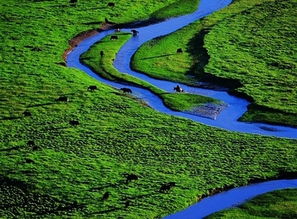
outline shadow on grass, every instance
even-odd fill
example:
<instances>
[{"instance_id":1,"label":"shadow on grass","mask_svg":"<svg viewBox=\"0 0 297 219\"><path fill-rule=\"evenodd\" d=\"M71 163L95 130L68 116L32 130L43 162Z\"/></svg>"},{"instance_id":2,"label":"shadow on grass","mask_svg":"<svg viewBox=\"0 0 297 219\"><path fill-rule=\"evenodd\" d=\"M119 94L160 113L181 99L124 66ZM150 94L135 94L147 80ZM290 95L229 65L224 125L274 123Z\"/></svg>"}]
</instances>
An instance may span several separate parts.
<instances>
[{"instance_id":1,"label":"shadow on grass","mask_svg":"<svg viewBox=\"0 0 297 219\"><path fill-rule=\"evenodd\" d=\"M5 176L0 175L0 194L1 200L0 209L8 215L12 214L17 217L18 216L22 216L22 212L28 212L32 213L36 216L46 215L53 214L58 215L62 215L66 212L72 211L85 208L84 206L75 202L70 202L59 200L48 195L36 193L34 190L34 186L25 183L19 180L11 179Z\"/></svg>"},{"instance_id":2,"label":"shadow on grass","mask_svg":"<svg viewBox=\"0 0 297 219\"><path fill-rule=\"evenodd\" d=\"M203 29L205 30L202 30L198 33L188 42L187 47L187 52L192 56L195 61L194 65L188 70L186 74L192 76L197 77L195 78L200 79L204 77L204 67L208 64L210 57L207 52L207 51L204 47L204 38L207 34L210 31L207 29Z\"/></svg>"},{"instance_id":3,"label":"shadow on grass","mask_svg":"<svg viewBox=\"0 0 297 219\"><path fill-rule=\"evenodd\" d=\"M8 120L14 120L24 118L23 116L14 116L10 117L4 117L0 118L0 121L3 120L1 121L5 120L3 121Z\"/></svg>"}]
</instances>

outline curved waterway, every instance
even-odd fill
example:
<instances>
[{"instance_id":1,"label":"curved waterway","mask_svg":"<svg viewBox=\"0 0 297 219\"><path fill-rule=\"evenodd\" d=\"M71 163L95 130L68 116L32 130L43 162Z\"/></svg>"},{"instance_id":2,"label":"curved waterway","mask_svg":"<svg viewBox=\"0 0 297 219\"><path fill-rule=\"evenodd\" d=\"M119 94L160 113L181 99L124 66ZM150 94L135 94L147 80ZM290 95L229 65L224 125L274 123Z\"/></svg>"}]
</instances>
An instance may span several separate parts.
<instances>
[{"instance_id":1,"label":"curved waterway","mask_svg":"<svg viewBox=\"0 0 297 219\"><path fill-rule=\"evenodd\" d=\"M297 188L297 179L293 179L289 180L276 180L255 184L253 184L246 186L235 188L228 191L224 192L202 199L201 201L182 211L169 216L165 217L165 219L198 219L203 218L212 214L216 212L236 206L240 205L248 200L260 195L277 190L293 188Z\"/></svg>"},{"instance_id":2,"label":"curved waterway","mask_svg":"<svg viewBox=\"0 0 297 219\"><path fill-rule=\"evenodd\" d=\"M193 115L186 113L173 111L167 108L159 97L148 90L134 86L113 82L105 79L101 77L80 62L80 56L90 48L94 44L110 34L114 33L114 30L109 30L98 33L98 34L86 39L82 42L67 55L67 66L79 69L101 82L116 88L127 87L132 89L134 95L148 103L153 109L166 114L190 119L207 125L232 131L278 137L291 138L297 139L297 129L289 127L259 123L249 123L236 121L247 111L248 101L244 99L232 96L224 91L217 91L209 89L203 89L180 84L187 92L193 93L210 97L220 100L226 103L229 106L214 120ZM120 50L114 62L114 66L121 72L132 75L148 82L168 92L172 92L177 83L168 81L155 79L132 70L130 66L131 59L133 55L142 44L154 38L169 34L197 20L229 5L233 0L201 0L199 7L194 13L176 18L169 19L160 23L150 25L138 28L133 28L141 33L136 37L131 38ZM247 200L259 195L276 190L290 188L297 188L297 179L293 180L277 180L240 187L208 197L185 210L166 217L170 219L173 218L202 218L215 212L241 204ZM130 33L131 29L122 29Z\"/></svg>"},{"instance_id":3,"label":"curved waterway","mask_svg":"<svg viewBox=\"0 0 297 219\"><path fill-rule=\"evenodd\" d=\"M270 136L289 138L297 138L297 130L296 128L260 123L255 123L239 122L238 120L247 110L249 103L247 100L233 96L224 91L217 91L209 89L204 89L180 84L186 92L193 93L210 97L223 101L229 106L214 120L187 113L173 111L166 107L158 96L145 89L132 86L123 85L119 83L112 82L99 76L87 67L80 63L79 57L90 48L95 43L99 41L108 35L113 33L115 30L108 30L99 33L96 35L86 39L77 46L67 57L67 66L76 68L84 71L91 76L104 83L112 86L116 88L120 88L124 86L132 89L134 95L142 99L150 105L151 107L160 112L189 119L211 126L233 131ZM229 5L233 0L201 0L199 7L194 13L176 18L169 19L159 23L137 28L132 28L139 31L139 35L130 39L119 51L114 62L114 66L121 72L132 75L148 82L168 92L172 92L177 83L169 81L156 79L135 71L130 68L130 64L132 56L142 44L154 38L166 35L171 33L197 20ZM122 31L130 32L132 29L122 29Z\"/></svg>"}]
</instances>

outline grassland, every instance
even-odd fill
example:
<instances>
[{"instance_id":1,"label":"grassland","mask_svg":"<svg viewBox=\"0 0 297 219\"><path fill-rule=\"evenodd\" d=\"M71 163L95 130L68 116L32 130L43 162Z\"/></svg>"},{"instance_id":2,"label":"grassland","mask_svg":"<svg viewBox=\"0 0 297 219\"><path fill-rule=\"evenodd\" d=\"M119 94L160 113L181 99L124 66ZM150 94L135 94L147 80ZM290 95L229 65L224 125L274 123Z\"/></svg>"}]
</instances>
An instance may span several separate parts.
<instances>
[{"instance_id":1,"label":"grassland","mask_svg":"<svg viewBox=\"0 0 297 219\"><path fill-rule=\"evenodd\" d=\"M225 218L223 219L232 218L291 218L297 218L297 189L289 189L287 190L282 190L273 192L259 196L238 207L223 211L212 215L206 218Z\"/></svg>"},{"instance_id":2,"label":"grassland","mask_svg":"<svg viewBox=\"0 0 297 219\"><path fill-rule=\"evenodd\" d=\"M63 66L62 54L68 46L68 40L80 32L97 27L106 16L114 22L123 23L148 18L150 14L172 3L173 1L137 1L119 1L114 9L106 8L107 1L79 1L76 7L69 6L68 1L24 1L8 0L0 2L1 14L1 46L0 131L0 217L34 217L73 216L111 218L121 217L138 218L148 218L161 217L186 207L195 202L203 195L210 194L213 189L247 184L252 179L263 179L278 177L280 173L296 171L297 142L293 140L270 138L229 132L209 127L183 119L161 114L110 87L96 81L80 71ZM176 182L176 186L167 193L159 193L161 185L168 182ZM140 179L126 182L126 174L136 174ZM59 102L55 100L61 96L69 96L69 102ZM93 92L86 91L89 85L97 85L99 89ZM21 114L27 109L33 116L25 116ZM75 126L69 124L70 119L80 123ZM105 194L110 194L107 199Z\"/></svg>"},{"instance_id":3,"label":"grassland","mask_svg":"<svg viewBox=\"0 0 297 219\"><path fill-rule=\"evenodd\" d=\"M168 79L189 84L196 84L197 80L204 80L217 83L232 88L235 93L248 97L253 103L245 115L240 119L246 121L257 121L295 126L297 125L296 89L293 88L296 83L296 52L297 44L294 32L296 28L296 1L248 0L237 0L227 8L222 10L175 33L162 38L155 39L141 47L134 57L132 68L158 78ZM176 53L176 48L181 48L185 51L182 55ZM156 57L150 59L146 57Z\"/></svg>"},{"instance_id":4,"label":"grassland","mask_svg":"<svg viewBox=\"0 0 297 219\"><path fill-rule=\"evenodd\" d=\"M117 53L123 44L127 42L131 37L131 33L119 33L113 35L119 38L116 40L110 40L111 35L106 37L94 45L85 53L81 57L82 62L88 66L100 75L112 81L115 81L133 84L150 90L154 93L161 97L165 105L176 111L183 111L190 110L200 105L207 103L218 103L218 101L214 99L208 97L202 96L186 93L169 93L152 85L149 83L137 78L130 75L119 72L115 69L113 65L113 61ZM104 55L100 55L100 51L104 51Z\"/></svg>"}]
</instances>

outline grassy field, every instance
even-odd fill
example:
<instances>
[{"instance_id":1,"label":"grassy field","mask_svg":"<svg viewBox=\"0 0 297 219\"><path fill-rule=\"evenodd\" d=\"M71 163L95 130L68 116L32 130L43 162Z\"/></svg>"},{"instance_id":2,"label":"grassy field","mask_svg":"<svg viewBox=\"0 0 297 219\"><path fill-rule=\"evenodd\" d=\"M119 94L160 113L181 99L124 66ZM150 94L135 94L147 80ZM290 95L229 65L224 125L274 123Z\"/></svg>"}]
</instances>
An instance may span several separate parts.
<instances>
[{"instance_id":1,"label":"grassy field","mask_svg":"<svg viewBox=\"0 0 297 219\"><path fill-rule=\"evenodd\" d=\"M113 65L113 61L117 53L121 47L125 42L131 38L131 33L119 33L115 35L119 38L116 40L110 40L111 35L106 37L94 45L85 53L80 57L83 63L88 66L100 75L112 81L126 82L132 84L149 89L156 94L161 97L166 106L167 106L174 110L181 111L190 110L197 106L202 105L206 103L219 103L219 101L213 99L208 97L202 96L186 93L169 93L154 86L149 83L135 77L125 74L119 72L115 69ZM102 57L99 53L103 50L104 54Z\"/></svg>"},{"instance_id":2,"label":"grassy field","mask_svg":"<svg viewBox=\"0 0 297 219\"><path fill-rule=\"evenodd\" d=\"M293 140L270 138L229 132L209 127L183 119L161 114L114 89L98 82L80 71L63 66L62 54L68 46L68 40L82 31L97 27L106 16L114 22L123 23L149 18L149 14L170 5L173 1L129 1L118 1L116 7L112 9L106 7L107 1L79 1L76 7L69 6L68 1L50 1L8 0L0 2L1 14L1 22L0 109L0 217L49 217L57 215L109 218L125 217L132 218L152 218L164 216L186 207L195 202L203 195L211 194L213 189L244 185L253 179L265 179L278 176L283 173L296 171L297 142ZM164 193L159 191L162 185L169 182L175 182L176 186ZM127 181L127 174L134 174L138 176L138 180ZM99 89L93 92L86 91L89 85L97 85ZM61 96L67 96L70 100L64 103L55 100ZM27 116L21 114L27 110L33 115ZM78 125L69 124L71 120L79 121Z\"/></svg>"},{"instance_id":3,"label":"grassy field","mask_svg":"<svg viewBox=\"0 0 297 219\"><path fill-rule=\"evenodd\" d=\"M289 189L287 190L282 190L269 193L259 196L238 207L223 211L212 215L206 218L225 218L223 219L233 218L287 218L285 219L292 218L297 218L297 189Z\"/></svg>"},{"instance_id":4,"label":"grassy field","mask_svg":"<svg viewBox=\"0 0 297 219\"><path fill-rule=\"evenodd\" d=\"M248 0L236 0L231 6L200 21L194 23L173 34L150 41L140 48L134 57L132 68L158 78L168 79L194 85L199 80L213 81L232 88L236 88L235 92L249 97L253 103L250 107L248 112L240 119L246 121L257 121L297 126L296 98L297 94L294 85L297 81L296 72L296 54L297 42L294 32L297 28L295 20L296 14L296 1ZM176 53L177 48L183 48L184 53L180 54ZM240 81L241 86L237 88L238 83L233 82ZM222 78L233 79L229 81L222 80ZM153 59L146 59L146 57L157 57Z\"/></svg>"}]
</instances>

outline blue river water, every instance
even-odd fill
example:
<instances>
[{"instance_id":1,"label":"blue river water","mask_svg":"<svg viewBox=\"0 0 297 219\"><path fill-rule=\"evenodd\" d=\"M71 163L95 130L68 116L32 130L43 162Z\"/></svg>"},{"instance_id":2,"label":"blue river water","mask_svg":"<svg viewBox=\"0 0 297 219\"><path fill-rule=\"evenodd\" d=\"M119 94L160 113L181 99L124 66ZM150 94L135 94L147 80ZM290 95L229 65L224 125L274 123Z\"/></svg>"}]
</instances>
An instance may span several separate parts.
<instances>
[{"instance_id":1,"label":"blue river water","mask_svg":"<svg viewBox=\"0 0 297 219\"><path fill-rule=\"evenodd\" d=\"M237 121L247 110L249 103L247 100L233 96L224 91L217 91L209 89L203 89L178 83L187 92L207 96L223 101L227 106L215 120L197 116L182 112L173 111L166 107L158 96L148 90L133 86L110 81L101 77L80 62L80 56L90 48L94 44L102 39L106 36L112 34L116 30L106 30L84 40L67 55L67 66L79 69L101 82L116 88L128 87L133 91L133 95L144 100L154 109L162 113L185 118L207 125L231 131L269 136L287 138L297 139L297 128L289 127L278 125L272 125L263 123L243 122ZM152 39L169 34L195 21L227 6L232 3L232 0L201 0L198 8L194 13L174 18L169 19L159 23L133 29L139 31L139 35L130 39L119 51L114 62L114 66L122 73L132 75L148 82L168 92L173 92L173 88L178 84L175 82L156 79L135 71L130 68L131 59L133 55L142 44ZM168 218L201 218L218 211L235 206L249 199L261 194L279 189L292 188L297 188L297 180L277 180L236 188L204 199L185 210L167 217ZM130 28L124 29L122 31L131 32Z\"/></svg>"},{"instance_id":2,"label":"blue river water","mask_svg":"<svg viewBox=\"0 0 297 219\"><path fill-rule=\"evenodd\" d=\"M67 65L84 71L91 76L104 83L112 86L118 88L125 86L130 88L135 96L141 98L157 111L171 115L182 117L211 126L221 128L226 130L233 131L271 136L297 139L297 128L289 127L278 125L273 125L261 123L247 122L241 122L237 120L247 111L249 103L247 100L233 96L224 91L217 91L209 89L204 89L180 84L186 92L193 93L210 97L220 100L228 105L215 120L197 116L187 113L174 111L167 108L159 97L148 90L131 86L124 85L106 80L93 72L87 67L80 63L79 59L80 55L87 51L93 44L99 41L106 36L113 33L115 30L107 30L89 38L80 43L67 57ZM173 88L178 84L175 82L155 79L144 74L134 71L130 68L130 64L132 56L142 44L154 38L169 34L213 12L229 5L232 0L201 0L198 10L191 14L175 18L169 19L160 23L142 27L136 29L140 34L136 37L131 38L119 51L113 64L120 72L132 75L148 82L168 92L173 92ZM122 29L122 31L130 32L132 29Z\"/></svg>"}]
</instances>

